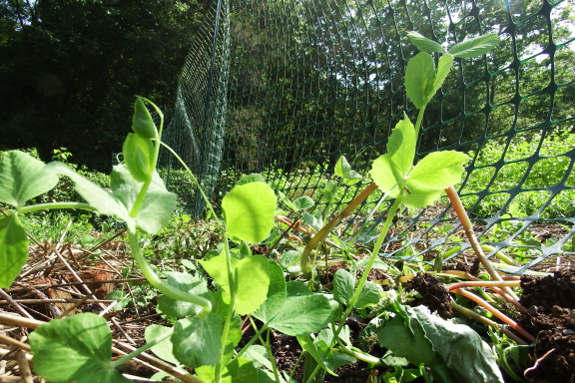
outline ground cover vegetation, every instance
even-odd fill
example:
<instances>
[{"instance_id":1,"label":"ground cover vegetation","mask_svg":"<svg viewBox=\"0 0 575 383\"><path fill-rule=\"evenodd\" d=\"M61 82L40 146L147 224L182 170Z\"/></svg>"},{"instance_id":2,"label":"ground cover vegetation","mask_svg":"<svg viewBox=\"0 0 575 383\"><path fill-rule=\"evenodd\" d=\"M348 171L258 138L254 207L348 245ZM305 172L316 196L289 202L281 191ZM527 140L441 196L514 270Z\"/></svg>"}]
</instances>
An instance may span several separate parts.
<instances>
[{"instance_id":1,"label":"ground cover vegetation","mask_svg":"<svg viewBox=\"0 0 575 383\"><path fill-rule=\"evenodd\" d=\"M43 162L21 151L4 152L0 166L0 201L8 206L0 223L0 260L5 267L0 271L0 288L7 289L18 279L29 253L25 216L36 211L70 209L93 212L119 220L136 266L123 272L124 276L143 275L148 286L133 289L131 296L121 289L108 293L110 308L149 307L153 301L166 322L149 326L144 331L145 345L112 359L113 337L104 315L87 312L45 322L0 314L0 322L30 328L29 345L10 339L17 352L21 374L29 364L22 350L32 352L34 371L50 382L128 382L120 368L135 358L148 358L147 349L174 365L159 364L164 372L185 382L308 382L341 381L346 373L350 382L439 382L568 381L573 378L572 349L572 305L573 275L565 271L544 277L512 276L497 271L483 253L488 248L477 241L469 218L453 186L461 181L468 155L452 150L433 152L416 162L415 154L425 109L450 72L454 58L468 59L488 52L500 41L494 33L457 43L448 49L412 31L409 37L421 52L407 63L405 90L418 111L415 124L406 116L397 123L388 141L385 152L372 163L369 175L373 182L332 219L306 214L315 202L305 195L293 200L272 190L259 174L244 175L222 199L219 213L204 194L211 220L203 224L184 215L174 216L178 196L167 190L156 168L164 125L162 111L145 98L136 99L131 130L123 145L123 163L114 167L107 190L61 161ZM464 239L472 245L474 260L453 265L443 264L448 252L436 254L433 262L382 261L379 256L399 207L423 208L435 202L445 191L463 227ZM334 227L374 192L393 202L390 210L372 245L355 247L332 234ZM30 201L52 190L65 176L84 201ZM356 183L361 177L342 156L334 166L340 181L325 188L324 199L342 185ZM281 336L289 338L301 351L291 365L277 356ZM523 255L496 253L499 264L517 265ZM159 115L159 127L153 121L148 105ZM190 222L198 226L193 234L185 230ZM555 291L554 302L541 289ZM168 260L177 253L181 258L177 264ZM351 365L357 365L362 372L345 370ZM282 202L284 214L278 214L278 201ZM197 180L190 171L191 182L198 186ZM79 241L91 242L85 233Z\"/></svg>"}]
</instances>

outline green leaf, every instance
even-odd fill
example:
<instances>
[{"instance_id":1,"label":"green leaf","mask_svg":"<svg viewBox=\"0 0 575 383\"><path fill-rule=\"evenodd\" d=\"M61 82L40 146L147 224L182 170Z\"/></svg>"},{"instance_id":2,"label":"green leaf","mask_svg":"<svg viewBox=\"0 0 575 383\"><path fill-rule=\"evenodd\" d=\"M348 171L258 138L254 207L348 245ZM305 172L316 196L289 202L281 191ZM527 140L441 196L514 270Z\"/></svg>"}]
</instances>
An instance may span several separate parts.
<instances>
[{"instance_id":1,"label":"green leaf","mask_svg":"<svg viewBox=\"0 0 575 383\"><path fill-rule=\"evenodd\" d=\"M433 97L439 88L440 89L452 66L453 56L449 55L450 54L446 54L441 56L439 60L435 77L430 97Z\"/></svg>"},{"instance_id":2,"label":"green leaf","mask_svg":"<svg viewBox=\"0 0 575 383\"><path fill-rule=\"evenodd\" d=\"M49 170L43 162L34 158L27 154L19 151L8 151L3 154L0 166L0 202L4 202L16 207L21 207L29 200L42 194L47 192L56 186L58 180L58 176Z\"/></svg>"},{"instance_id":3,"label":"green leaf","mask_svg":"<svg viewBox=\"0 0 575 383\"><path fill-rule=\"evenodd\" d=\"M215 365L220 356L221 346L222 348L220 336L222 329L222 322L219 315L212 312L204 319L198 316L190 317L183 319L177 321L174 327L174 333L171 338L173 345L173 351L176 358L183 364L191 368L195 368L201 366L211 366Z\"/></svg>"},{"instance_id":4,"label":"green leaf","mask_svg":"<svg viewBox=\"0 0 575 383\"><path fill-rule=\"evenodd\" d=\"M495 47L500 42L498 35L494 33L489 34L465 40L451 47L448 51L449 54L457 58L467 59L479 56L485 54Z\"/></svg>"},{"instance_id":5,"label":"green leaf","mask_svg":"<svg viewBox=\"0 0 575 383\"><path fill-rule=\"evenodd\" d=\"M0 266L0 288L8 289L20 272L21 268L25 264L28 257L28 239L25 230L18 217L15 213L12 213L0 220Z\"/></svg>"},{"instance_id":6,"label":"green leaf","mask_svg":"<svg viewBox=\"0 0 575 383\"><path fill-rule=\"evenodd\" d=\"M435 78L435 67L433 59L431 55L425 52L421 52L409 60L406 68L405 81L405 87L407 95L417 109L421 109L426 105L433 95L432 91Z\"/></svg>"},{"instance_id":7,"label":"green leaf","mask_svg":"<svg viewBox=\"0 0 575 383\"><path fill-rule=\"evenodd\" d=\"M465 325L452 323L430 313L426 307L419 306L414 308L407 307L410 318L417 320L433 347L442 357L451 374L456 377L457 381L473 383L492 382L504 382L491 349L474 330Z\"/></svg>"},{"instance_id":8,"label":"green leaf","mask_svg":"<svg viewBox=\"0 0 575 383\"><path fill-rule=\"evenodd\" d=\"M173 345L170 339L166 339L161 342L151 347L151 350L160 358L170 363L177 365L179 364L179 362L173 353ZM144 334L146 343L149 343L154 340L171 330L169 327L167 327L155 324L153 324L146 327Z\"/></svg>"},{"instance_id":9,"label":"green leaf","mask_svg":"<svg viewBox=\"0 0 575 383\"><path fill-rule=\"evenodd\" d=\"M296 337L301 346L303 350L313 357L314 360L324 369L330 374L334 376L339 376L332 371L336 368L332 350L328 346L324 340L314 342L309 335L304 335Z\"/></svg>"},{"instance_id":10,"label":"green leaf","mask_svg":"<svg viewBox=\"0 0 575 383\"><path fill-rule=\"evenodd\" d=\"M154 171L154 164L153 159L155 155L155 151L154 146L151 140L132 133L129 133L123 145L123 154L125 162L125 165L134 179L140 182L144 182L150 179Z\"/></svg>"},{"instance_id":11,"label":"green leaf","mask_svg":"<svg viewBox=\"0 0 575 383\"><path fill-rule=\"evenodd\" d=\"M337 188L337 184L333 181L329 181L325 186L322 192L322 199L329 203L330 202L334 199L336 192Z\"/></svg>"},{"instance_id":12,"label":"green leaf","mask_svg":"<svg viewBox=\"0 0 575 383\"><path fill-rule=\"evenodd\" d=\"M236 312L241 315L245 315L254 311L259 308L262 303L266 300L268 290L270 283L270 275L268 258L262 255L255 255L239 261L234 271L237 278L236 304L235 305Z\"/></svg>"},{"instance_id":13,"label":"green leaf","mask_svg":"<svg viewBox=\"0 0 575 383\"><path fill-rule=\"evenodd\" d=\"M152 181L149 186L146 195L139 211L136 217L136 222L138 227L150 234L154 234L159 231L162 227L168 224L177 205L177 195L168 191L158 173L154 170ZM113 191L113 195L123 204L127 212L131 211L142 187L143 183L136 181L130 174L124 165L118 165L113 168L111 175L111 187Z\"/></svg>"},{"instance_id":14,"label":"green leaf","mask_svg":"<svg viewBox=\"0 0 575 383\"><path fill-rule=\"evenodd\" d=\"M264 240L269 234L274 224L274 216L277 203L276 197L272 189L266 184L259 182L253 182L247 184L236 186L222 199L222 208L224 212L227 232L229 236L236 241L243 240L247 242L256 243Z\"/></svg>"},{"instance_id":15,"label":"green leaf","mask_svg":"<svg viewBox=\"0 0 575 383\"><path fill-rule=\"evenodd\" d=\"M324 295L318 294L312 294L309 290L303 283L295 281L287 282L287 296L284 305L275 317L269 322L269 326L287 335L294 336L301 336L320 331L328 322L332 316L333 310L328 299Z\"/></svg>"},{"instance_id":16,"label":"green leaf","mask_svg":"<svg viewBox=\"0 0 575 383\"><path fill-rule=\"evenodd\" d=\"M210 300L211 294L207 286L207 282L200 277L185 273L177 272L168 272L166 275L168 284L193 295L197 295ZM158 298L158 309L168 316L175 318L180 318L185 316L198 314L203 309L199 306L188 302L173 299L165 295L163 295Z\"/></svg>"},{"instance_id":17,"label":"green leaf","mask_svg":"<svg viewBox=\"0 0 575 383\"><path fill-rule=\"evenodd\" d=\"M265 301L270 283L270 275L268 259L262 255L255 255L239 260L231 258L232 268L236 277L236 297L235 308L238 313L242 315L250 313L256 310ZM200 263L209 275L230 295L230 287L228 274L224 256L220 255L207 261L200 261Z\"/></svg>"},{"instance_id":18,"label":"green leaf","mask_svg":"<svg viewBox=\"0 0 575 383\"><path fill-rule=\"evenodd\" d=\"M350 172L351 171L351 167L345 156L341 156L336 163L335 168L334 166L334 171L336 175L342 178L346 178Z\"/></svg>"},{"instance_id":19,"label":"green leaf","mask_svg":"<svg viewBox=\"0 0 575 383\"><path fill-rule=\"evenodd\" d=\"M223 368L222 375L220 383L259 383L259 376L258 371L255 367L252 362L244 358L240 357L233 360ZM215 375L213 367L202 367L195 370L200 380L206 382L210 382L214 381L214 377Z\"/></svg>"},{"instance_id":20,"label":"green leaf","mask_svg":"<svg viewBox=\"0 0 575 383\"><path fill-rule=\"evenodd\" d=\"M397 183L403 179L410 171L415 155L415 149L416 139L414 127L410 120L404 114L404 119L398 122L390 135L387 146L387 153L379 157L373 162L370 174L373 180L383 192L390 192L390 196L395 197L399 194L399 189L395 187Z\"/></svg>"},{"instance_id":21,"label":"green leaf","mask_svg":"<svg viewBox=\"0 0 575 383\"><path fill-rule=\"evenodd\" d=\"M82 313L74 316L52 321L39 327L29 335L29 340L32 350L35 371L49 382L68 382L80 379L99 369L109 366L111 358L112 336L105 319L91 313Z\"/></svg>"},{"instance_id":22,"label":"green leaf","mask_svg":"<svg viewBox=\"0 0 575 383\"><path fill-rule=\"evenodd\" d=\"M287 296L286 285L282 268L274 260L269 260L270 282L267 294L266 300L262 303L258 309L253 312L253 316L265 323L271 321L279 313L285 302Z\"/></svg>"},{"instance_id":23,"label":"green leaf","mask_svg":"<svg viewBox=\"0 0 575 383\"><path fill-rule=\"evenodd\" d=\"M341 304L345 306L349 306L349 302L354 294L355 286L355 279L353 275L344 269L338 269L334 275L333 282L333 289L334 299Z\"/></svg>"},{"instance_id":24,"label":"green leaf","mask_svg":"<svg viewBox=\"0 0 575 383\"><path fill-rule=\"evenodd\" d=\"M406 358L411 363L417 366L422 364L428 365L435 358L435 353L429 340L426 338L422 328L416 320L412 318L407 318L409 328L405 323L405 318L398 314L383 326L377 333L378 341L380 345L390 350L397 356Z\"/></svg>"},{"instance_id":25,"label":"green leaf","mask_svg":"<svg viewBox=\"0 0 575 383\"><path fill-rule=\"evenodd\" d=\"M78 174L72 169L60 162L52 162L47 165L47 169L52 172L64 175L70 178L75 184L75 190L94 208L101 214L114 216L126 222L129 230L135 230L135 220L130 217L128 211L122 202L114 195L108 192L102 188Z\"/></svg>"},{"instance_id":26,"label":"green leaf","mask_svg":"<svg viewBox=\"0 0 575 383\"><path fill-rule=\"evenodd\" d=\"M293 201L293 204L297 211L306 210L314 206L314 200L307 196L302 196Z\"/></svg>"},{"instance_id":27,"label":"green leaf","mask_svg":"<svg viewBox=\"0 0 575 383\"><path fill-rule=\"evenodd\" d=\"M437 52L442 53L446 53L445 49L437 42L427 38L415 31L407 32L407 35L412 43L421 51L429 53Z\"/></svg>"},{"instance_id":28,"label":"green leaf","mask_svg":"<svg viewBox=\"0 0 575 383\"><path fill-rule=\"evenodd\" d=\"M429 189L442 190L461 181L461 176L464 171L464 164L468 161L469 157L465 153L454 151L443 151L431 153L421 160L410 173L409 178L408 185L417 184Z\"/></svg>"},{"instance_id":29,"label":"green leaf","mask_svg":"<svg viewBox=\"0 0 575 383\"><path fill-rule=\"evenodd\" d=\"M407 206L418 208L422 208L431 204L438 199L443 190L459 182L464 171L463 166L469 157L464 153L453 151L443 151L431 153L421 160L409 174L406 186L409 191L404 197L402 202Z\"/></svg>"},{"instance_id":30,"label":"green leaf","mask_svg":"<svg viewBox=\"0 0 575 383\"><path fill-rule=\"evenodd\" d=\"M364 308L379 303L381 298L382 290L381 286L375 284L371 282L366 282L363 287L354 306L356 308Z\"/></svg>"},{"instance_id":31,"label":"green leaf","mask_svg":"<svg viewBox=\"0 0 575 383\"><path fill-rule=\"evenodd\" d=\"M134 107L134 112L132 122L132 128L135 133L139 136L146 139L153 139L157 138L158 134L157 130L152 117L144 102L142 98L138 97L136 100Z\"/></svg>"}]
</instances>

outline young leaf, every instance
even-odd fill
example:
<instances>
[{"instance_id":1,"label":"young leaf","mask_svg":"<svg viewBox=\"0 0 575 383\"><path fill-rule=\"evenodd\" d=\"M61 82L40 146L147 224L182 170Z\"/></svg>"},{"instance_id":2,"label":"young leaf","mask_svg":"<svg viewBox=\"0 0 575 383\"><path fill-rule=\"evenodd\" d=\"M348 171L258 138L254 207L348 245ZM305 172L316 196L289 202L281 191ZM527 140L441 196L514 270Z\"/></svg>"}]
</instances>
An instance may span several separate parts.
<instances>
[{"instance_id":1,"label":"young leaf","mask_svg":"<svg viewBox=\"0 0 575 383\"><path fill-rule=\"evenodd\" d=\"M157 172L154 170L152 181L149 186L146 195L139 211L136 217L136 223L140 228L150 234L154 234L170 222L171 216L177 205L177 197L174 193L167 191L163 181ZM130 174L124 165L118 165L113 168L111 175L111 188L115 197L124 205L124 208L128 213L132 208L143 185L143 183L136 181Z\"/></svg>"},{"instance_id":2,"label":"young leaf","mask_svg":"<svg viewBox=\"0 0 575 383\"><path fill-rule=\"evenodd\" d=\"M75 190L94 208L101 214L111 215L125 221L130 230L135 230L135 221L129 216L129 212L121 201L112 194L106 191L99 186L86 179L64 164L60 162L52 162L46 165L47 170L55 173L64 175L70 178L75 184Z\"/></svg>"},{"instance_id":3,"label":"young leaf","mask_svg":"<svg viewBox=\"0 0 575 383\"><path fill-rule=\"evenodd\" d=\"M381 298L382 290L381 286L375 284L371 282L366 282L363 287L354 306L354 307L359 308L365 308L365 307L377 304Z\"/></svg>"},{"instance_id":4,"label":"young leaf","mask_svg":"<svg viewBox=\"0 0 575 383\"><path fill-rule=\"evenodd\" d=\"M240 357L241 358L236 358L223 368L220 383L260 383L258 369L256 369L252 362L244 358ZM205 382L214 382L215 370L212 366L203 366L196 369L195 371L199 379Z\"/></svg>"},{"instance_id":5,"label":"young leaf","mask_svg":"<svg viewBox=\"0 0 575 383\"><path fill-rule=\"evenodd\" d=\"M432 90L435 79L435 67L432 56L429 53L421 52L409 60L406 68L405 81L405 87L407 95L417 109L421 109L426 105L433 95Z\"/></svg>"},{"instance_id":6,"label":"young leaf","mask_svg":"<svg viewBox=\"0 0 575 383\"><path fill-rule=\"evenodd\" d=\"M479 56L485 54L495 47L500 42L498 35L493 33L465 40L451 47L448 51L449 54L457 58L467 59Z\"/></svg>"},{"instance_id":7,"label":"young leaf","mask_svg":"<svg viewBox=\"0 0 575 383\"><path fill-rule=\"evenodd\" d=\"M296 211L306 210L314 206L314 200L307 196L302 196L293 201L293 204L296 209Z\"/></svg>"},{"instance_id":8,"label":"young leaf","mask_svg":"<svg viewBox=\"0 0 575 383\"><path fill-rule=\"evenodd\" d=\"M454 151L444 151L440 152L435 152L428 155L416 165L409 175L406 185L409 193L404 195L403 203L407 206L419 208L423 208L434 202L441 194L444 189L455 184L460 181L461 175L464 171L463 166L468 159L467 155L463 153Z\"/></svg>"},{"instance_id":9,"label":"young leaf","mask_svg":"<svg viewBox=\"0 0 575 383\"><path fill-rule=\"evenodd\" d=\"M167 272L167 283L183 291L188 292L193 295L197 295L210 300L211 294L207 286L207 282L202 278L187 273L175 272ZM180 318L185 316L198 314L202 309L201 307L192 303L176 300L164 295L163 295L158 298L158 309L168 316L175 318Z\"/></svg>"},{"instance_id":10,"label":"young leaf","mask_svg":"<svg viewBox=\"0 0 575 383\"><path fill-rule=\"evenodd\" d=\"M164 360L173 364L178 365L179 363L177 359L173 353L173 345L169 338L164 340L165 341L160 342L150 348L159 358ZM144 334L146 342L147 344L164 334L171 330L169 329L171 328L155 324L153 324L146 327Z\"/></svg>"},{"instance_id":11,"label":"young leaf","mask_svg":"<svg viewBox=\"0 0 575 383\"><path fill-rule=\"evenodd\" d=\"M256 255L239 260L231 259L232 263L232 267L236 276L236 297L235 308L238 313L242 315L250 313L256 310L265 301L270 283L270 276L268 259L262 255ZM220 255L207 261L200 261L200 263L209 275L230 295L230 287L224 255Z\"/></svg>"},{"instance_id":12,"label":"young leaf","mask_svg":"<svg viewBox=\"0 0 575 383\"><path fill-rule=\"evenodd\" d=\"M413 31L406 33L412 43L422 52L433 53L433 52L446 53L445 49L437 42L427 38L423 36L417 32Z\"/></svg>"},{"instance_id":13,"label":"young leaf","mask_svg":"<svg viewBox=\"0 0 575 383\"><path fill-rule=\"evenodd\" d=\"M351 171L351 167L345 156L341 156L336 163L334 170L335 174L340 177L343 178L347 177L350 171Z\"/></svg>"},{"instance_id":14,"label":"young leaf","mask_svg":"<svg viewBox=\"0 0 575 383\"><path fill-rule=\"evenodd\" d=\"M461 180L461 176L464 171L463 165L468 161L469 157L465 153L454 151L443 151L431 153L421 160L414 168L409 175L408 187L416 184L422 187L435 190L443 190L457 183Z\"/></svg>"},{"instance_id":15,"label":"young leaf","mask_svg":"<svg viewBox=\"0 0 575 383\"><path fill-rule=\"evenodd\" d=\"M354 293L355 285L355 279L351 273L344 269L340 269L336 271L333 280L333 289L334 299L342 305L347 306Z\"/></svg>"},{"instance_id":16,"label":"young leaf","mask_svg":"<svg viewBox=\"0 0 575 383\"><path fill-rule=\"evenodd\" d=\"M438 62L438 65L435 78L431 92L431 97L440 89L452 66L453 56L448 54L444 54L446 55L442 55Z\"/></svg>"},{"instance_id":17,"label":"young leaf","mask_svg":"<svg viewBox=\"0 0 575 383\"><path fill-rule=\"evenodd\" d=\"M269 234L274 224L274 216L277 203L276 197L272 189L266 184L259 182L253 182L247 184L236 186L222 199L222 208L224 212L227 232L229 237L237 241L242 240L252 243L256 243L265 239Z\"/></svg>"},{"instance_id":18,"label":"young leaf","mask_svg":"<svg viewBox=\"0 0 575 383\"><path fill-rule=\"evenodd\" d=\"M2 157L2 161L0 164L0 202L4 202L16 207L24 206L25 202L50 190L55 187L58 181L58 176L54 173L48 170L43 162L34 158L27 154L19 151L6 151Z\"/></svg>"},{"instance_id":19,"label":"young leaf","mask_svg":"<svg viewBox=\"0 0 575 383\"><path fill-rule=\"evenodd\" d=\"M282 268L274 260L269 260L270 283L267 294L266 300L262 303L258 309L253 312L253 316L265 323L271 321L279 312L283 306L287 297L286 284L284 277Z\"/></svg>"},{"instance_id":20,"label":"young leaf","mask_svg":"<svg viewBox=\"0 0 575 383\"><path fill-rule=\"evenodd\" d=\"M320 365L330 374L334 376L339 376L332 371L336 368L332 349L328 347L328 346L324 340L314 342L310 335L305 335L301 336L298 336L297 339L303 350L313 357L316 362Z\"/></svg>"},{"instance_id":21,"label":"young leaf","mask_svg":"<svg viewBox=\"0 0 575 383\"><path fill-rule=\"evenodd\" d=\"M410 170L415 156L415 146L416 140L414 126L405 115L404 119L397 123L389 138L387 146L387 153L379 157L373 162L370 174L373 180L383 192L390 192L391 197L396 197L399 193L399 189L395 187L397 183L403 179Z\"/></svg>"},{"instance_id":22,"label":"young leaf","mask_svg":"<svg viewBox=\"0 0 575 383\"><path fill-rule=\"evenodd\" d=\"M39 327L29 335L29 340L32 350L35 371L49 382L68 382L77 380L105 367L109 366L111 358L112 335L104 318L91 313L82 313L66 318L52 321Z\"/></svg>"},{"instance_id":23,"label":"young leaf","mask_svg":"<svg viewBox=\"0 0 575 383\"><path fill-rule=\"evenodd\" d=\"M147 108L142 98L137 97L134 107L134 113L132 121L132 128L135 133L139 136L146 139L152 139L157 138L158 134L157 130L152 117Z\"/></svg>"},{"instance_id":24,"label":"young leaf","mask_svg":"<svg viewBox=\"0 0 575 383\"><path fill-rule=\"evenodd\" d=\"M154 165L153 160L155 152L154 146L151 140L132 133L129 133L123 145L123 154L125 162L125 165L136 181L144 182L150 179L154 171Z\"/></svg>"},{"instance_id":25,"label":"young leaf","mask_svg":"<svg viewBox=\"0 0 575 383\"><path fill-rule=\"evenodd\" d=\"M28 257L28 239L24 228L14 212L0 220L0 266L0 288L8 289L14 280L18 275L23 265L25 264Z\"/></svg>"},{"instance_id":26,"label":"young leaf","mask_svg":"<svg viewBox=\"0 0 575 383\"><path fill-rule=\"evenodd\" d=\"M220 336L222 329L222 321L218 314L212 312L205 318L201 318L197 316L185 318L177 321L174 327L174 333L171 338L173 345L173 351L176 358L183 364L191 368L195 368L201 366L211 366L215 365L220 356L221 346Z\"/></svg>"},{"instance_id":27,"label":"young leaf","mask_svg":"<svg viewBox=\"0 0 575 383\"><path fill-rule=\"evenodd\" d=\"M287 296L284 305L278 313L267 325L285 334L292 336L303 336L321 330L328 322L333 314L333 310L328 300L324 295L311 293L303 283L295 281L287 282Z\"/></svg>"}]
</instances>

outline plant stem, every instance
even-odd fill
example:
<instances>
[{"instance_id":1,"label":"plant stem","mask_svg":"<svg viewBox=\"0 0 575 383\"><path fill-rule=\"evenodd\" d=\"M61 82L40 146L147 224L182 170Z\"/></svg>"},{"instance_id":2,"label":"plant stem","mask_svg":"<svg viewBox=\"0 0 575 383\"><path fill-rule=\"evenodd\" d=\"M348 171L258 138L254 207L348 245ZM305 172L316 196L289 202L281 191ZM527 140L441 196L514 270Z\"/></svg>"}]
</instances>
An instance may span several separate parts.
<instances>
[{"instance_id":1,"label":"plant stem","mask_svg":"<svg viewBox=\"0 0 575 383\"><path fill-rule=\"evenodd\" d=\"M403 193L400 193L389 210L386 220L375 244L369 259L352 297L349 302L344 318L347 318L358 299L362 289L367 280L369 274L377 257L389 230L403 197ZM334 336L338 336L345 323L345 319Z\"/></svg>"},{"instance_id":2,"label":"plant stem","mask_svg":"<svg viewBox=\"0 0 575 383\"><path fill-rule=\"evenodd\" d=\"M364 201L365 201L370 194L377 190L377 186L375 183L371 183L358 195L338 214L313 237L309 242L302 253L301 260L301 269L304 274L308 273L307 267L309 255L314 248L326 237L328 233L356 208Z\"/></svg>"},{"instance_id":3,"label":"plant stem","mask_svg":"<svg viewBox=\"0 0 575 383\"><path fill-rule=\"evenodd\" d=\"M535 338L529 333L514 321L501 312L481 298L474 294L462 289L456 289L451 291L458 294L459 294L468 298L472 300L486 309L493 314L498 318L522 335L523 337L531 342L535 342Z\"/></svg>"},{"instance_id":4,"label":"plant stem","mask_svg":"<svg viewBox=\"0 0 575 383\"><path fill-rule=\"evenodd\" d=\"M453 301L449 302L453 308L463 314L475 320L491 327L495 329L498 329L508 336L509 338L514 340L517 344L526 345L528 344L516 335L502 326L495 322L487 318L482 316L477 313L462 306Z\"/></svg>"},{"instance_id":5,"label":"plant stem","mask_svg":"<svg viewBox=\"0 0 575 383\"><path fill-rule=\"evenodd\" d=\"M453 186L449 186L445 191L448 196L453 207L464 229L466 235L476 255L487 271L493 280L502 281L502 279L498 272L494 269L491 263L485 255L474 233L472 224L465 210L457 192ZM508 294L515 299L518 300L517 296L508 286L503 286L502 289Z\"/></svg>"},{"instance_id":6,"label":"plant stem","mask_svg":"<svg viewBox=\"0 0 575 383\"><path fill-rule=\"evenodd\" d=\"M225 231L225 230L220 221L209 199L203 190L196 177L183 160L171 147L161 141L160 144L170 152L180 163L191 177L194 184L200 193L207 207L214 218L215 218L216 224L221 231Z\"/></svg>"},{"instance_id":7,"label":"plant stem","mask_svg":"<svg viewBox=\"0 0 575 383\"><path fill-rule=\"evenodd\" d=\"M221 336L221 341L222 347L220 357L216 363L215 368L215 383L219 383L221 379L223 358L225 350L225 345L227 340L234 311L236 296L235 274L233 268L231 261L231 253L230 255L227 233L223 231L224 255L226 263L226 267L228 275L229 285L230 303Z\"/></svg>"},{"instance_id":8,"label":"plant stem","mask_svg":"<svg viewBox=\"0 0 575 383\"><path fill-rule=\"evenodd\" d=\"M54 203L47 203L22 207L18 209L18 213L22 214L30 212L43 210L66 209L79 209L93 211L97 210L88 203L72 202L58 202Z\"/></svg>"},{"instance_id":9,"label":"plant stem","mask_svg":"<svg viewBox=\"0 0 575 383\"><path fill-rule=\"evenodd\" d=\"M111 362L110 368L116 368L121 365L134 358L159 343L163 341L172 335L175 329L172 327L165 333L132 352L124 356L123 357L112 362Z\"/></svg>"},{"instance_id":10,"label":"plant stem","mask_svg":"<svg viewBox=\"0 0 575 383\"><path fill-rule=\"evenodd\" d=\"M414 126L415 134L415 138L416 136L419 140L419 133L422 122L423 117L427 105L425 105L419 110L418 115L416 121L415 128Z\"/></svg>"},{"instance_id":11,"label":"plant stem","mask_svg":"<svg viewBox=\"0 0 575 383\"><path fill-rule=\"evenodd\" d=\"M376 258L377 258L383 242L386 237L403 197L403 193L400 193L391 207L388 212L387 218L375 244L367 264L351 299L350 300L345 312L343 315L339 325L334 332L334 338L329 346L332 347L337 340L356 302L372 268ZM317 373L319 366L312 373L307 382L311 382Z\"/></svg>"},{"instance_id":12,"label":"plant stem","mask_svg":"<svg viewBox=\"0 0 575 383\"><path fill-rule=\"evenodd\" d=\"M202 297L193 295L181 290L162 281L157 275L146 261L141 252L137 234L130 231L128 231L128 235L133 255L138 267L151 285L169 297L173 299L192 303L202 307L202 311L198 315L204 317L211 312L212 306L210 301Z\"/></svg>"},{"instance_id":13,"label":"plant stem","mask_svg":"<svg viewBox=\"0 0 575 383\"><path fill-rule=\"evenodd\" d=\"M252 326L256 332L254 335L244 346L235 356L235 358L237 358L244 354L247 350L261 335L268 327L265 323L263 327L259 329L258 330L253 321L250 315L250 322L252 322Z\"/></svg>"}]
</instances>

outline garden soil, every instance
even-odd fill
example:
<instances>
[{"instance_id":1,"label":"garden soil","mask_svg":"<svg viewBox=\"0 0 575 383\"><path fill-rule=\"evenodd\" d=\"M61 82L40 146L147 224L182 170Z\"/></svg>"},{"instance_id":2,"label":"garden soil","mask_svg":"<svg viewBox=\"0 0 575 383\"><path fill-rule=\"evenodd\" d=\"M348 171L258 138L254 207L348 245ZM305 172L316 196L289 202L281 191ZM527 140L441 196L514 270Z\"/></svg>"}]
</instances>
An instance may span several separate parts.
<instances>
[{"instance_id":1,"label":"garden soil","mask_svg":"<svg viewBox=\"0 0 575 383\"><path fill-rule=\"evenodd\" d=\"M529 276L522 277L521 282L523 293L520 302L528 309L528 313L524 314L519 322L524 328L536 337L533 359L534 366L525 372L529 383L575 382L575 272L571 270L557 272L552 276L541 278Z\"/></svg>"}]
</instances>

